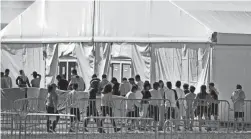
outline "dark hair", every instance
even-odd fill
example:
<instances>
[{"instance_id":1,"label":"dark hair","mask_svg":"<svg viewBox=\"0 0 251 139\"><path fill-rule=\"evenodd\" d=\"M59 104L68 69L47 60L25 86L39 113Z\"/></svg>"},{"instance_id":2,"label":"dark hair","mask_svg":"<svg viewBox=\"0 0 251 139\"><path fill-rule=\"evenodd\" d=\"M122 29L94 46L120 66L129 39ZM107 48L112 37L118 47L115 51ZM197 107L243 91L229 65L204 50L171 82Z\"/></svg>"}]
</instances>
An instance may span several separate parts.
<instances>
[{"instance_id":1,"label":"dark hair","mask_svg":"<svg viewBox=\"0 0 251 139\"><path fill-rule=\"evenodd\" d=\"M34 71L33 74L32 74L35 79L37 76L38 75L36 71Z\"/></svg>"},{"instance_id":2,"label":"dark hair","mask_svg":"<svg viewBox=\"0 0 251 139\"><path fill-rule=\"evenodd\" d=\"M78 70L74 69L72 70L72 74L73 74L77 75L77 71Z\"/></svg>"},{"instance_id":3,"label":"dark hair","mask_svg":"<svg viewBox=\"0 0 251 139\"><path fill-rule=\"evenodd\" d=\"M206 93L206 85L202 85L201 87L201 91L202 93Z\"/></svg>"},{"instance_id":4,"label":"dark hair","mask_svg":"<svg viewBox=\"0 0 251 139\"><path fill-rule=\"evenodd\" d=\"M76 89L74 90L78 89L78 84L76 83L74 84L73 85L73 89Z\"/></svg>"},{"instance_id":5,"label":"dark hair","mask_svg":"<svg viewBox=\"0 0 251 139\"><path fill-rule=\"evenodd\" d=\"M189 89L189 85L185 83L183 86L184 89L188 90Z\"/></svg>"},{"instance_id":6,"label":"dark hair","mask_svg":"<svg viewBox=\"0 0 251 139\"><path fill-rule=\"evenodd\" d=\"M208 84L210 85L208 86L213 86L213 88L215 84L212 82Z\"/></svg>"},{"instance_id":7,"label":"dark hair","mask_svg":"<svg viewBox=\"0 0 251 139\"><path fill-rule=\"evenodd\" d=\"M10 72L10 70L9 69L5 69L5 72Z\"/></svg>"},{"instance_id":8,"label":"dark hair","mask_svg":"<svg viewBox=\"0 0 251 139\"><path fill-rule=\"evenodd\" d=\"M61 79L63 78L59 75L57 75L56 79L60 80Z\"/></svg>"},{"instance_id":9,"label":"dark hair","mask_svg":"<svg viewBox=\"0 0 251 139\"><path fill-rule=\"evenodd\" d=\"M48 92L51 92L53 90L53 86L52 85L48 85L47 90L48 88Z\"/></svg>"},{"instance_id":10,"label":"dark hair","mask_svg":"<svg viewBox=\"0 0 251 139\"><path fill-rule=\"evenodd\" d=\"M162 88L164 87L164 82L161 80L159 80L159 86ZM160 86L161 82L163 85L161 86Z\"/></svg>"},{"instance_id":11,"label":"dark hair","mask_svg":"<svg viewBox=\"0 0 251 139\"><path fill-rule=\"evenodd\" d=\"M135 89L135 91L138 90L138 86L137 85L133 85L131 89L131 91L132 93Z\"/></svg>"},{"instance_id":12,"label":"dark hair","mask_svg":"<svg viewBox=\"0 0 251 139\"><path fill-rule=\"evenodd\" d=\"M181 87L181 81L177 81L175 85L178 89L179 88Z\"/></svg>"},{"instance_id":13,"label":"dark hair","mask_svg":"<svg viewBox=\"0 0 251 139\"><path fill-rule=\"evenodd\" d=\"M92 78L96 78L97 76L98 75L94 74L93 73Z\"/></svg>"},{"instance_id":14,"label":"dark hair","mask_svg":"<svg viewBox=\"0 0 251 139\"><path fill-rule=\"evenodd\" d=\"M154 82L153 84L153 88L156 89L158 89L159 85L159 83L158 82Z\"/></svg>"},{"instance_id":15,"label":"dark hair","mask_svg":"<svg viewBox=\"0 0 251 139\"><path fill-rule=\"evenodd\" d=\"M194 86L190 86L190 92L194 93L196 89Z\"/></svg>"},{"instance_id":16,"label":"dark hair","mask_svg":"<svg viewBox=\"0 0 251 139\"><path fill-rule=\"evenodd\" d=\"M236 89L242 89L242 86L239 84L237 84Z\"/></svg>"},{"instance_id":17,"label":"dark hair","mask_svg":"<svg viewBox=\"0 0 251 139\"><path fill-rule=\"evenodd\" d=\"M107 76L108 75L104 74L102 75L102 79L107 78Z\"/></svg>"},{"instance_id":18,"label":"dark hair","mask_svg":"<svg viewBox=\"0 0 251 139\"><path fill-rule=\"evenodd\" d=\"M135 77L135 79L140 79L140 75L137 74Z\"/></svg>"},{"instance_id":19,"label":"dark hair","mask_svg":"<svg viewBox=\"0 0 251 139\"><path fill-rule=\"evenodd\" d=\"M124 77L122 80L123 81L127 81L127 78Z\"/></svg>"},{"instance_id":20,"label":"dark hair","mask_svg":"<svg viewBox=\"0 0 251 139\"><path fill-rule=\"evenodd\" d=\"M130 78L127 80L131 81L134 81L134 78Z\"/></svg>"},{"instance_id":21,"label":"dark hair","mask_svg":"<svg viewBox=\"0 0 251 139\"><path fill-rule=\"evenodd\" d=\"M146 90L147 87L151 88L151 85L149 83L145 82L143 88L144 86L144 90Z\"/></svg>"},{"instance_id":22,"label":"dark hair","mask_svg":"<svg viewBox=\"0 0 251 139\"><path fill-rule=\"evenodd\" d=\"M117 82L118 82L116 78L114 76L111 81L112 83Z\"/></svg>"},{"instance_id":23,"label":"dark hair","mask_svg":"<svg viewBox=\"0 0 251 139\"><path fill-rule=\"evenodd\" d=\"M19 70L20 75L21 74L25 72L23 70Z\"/></svg>"},{"instance_id":24,"label":"dark hair","mask_svg":"<svg viewBox=\"0 0 251 139\"><path fill-rule=\"evenodd\" d=\"M172 89L172 84L169 80L166 84L169 89Z\"/></svg>"},{"instance_id":25,"label":"dark hair","mask_svg":"<svg viewBox=\"0 0 251 139\"><path fill-rule=\"evenodd\" d=\"M111 84L107 84L104 88L103 90L103 94L106 94L112 92L112 85Z\"/></svg>"}]
</instances>

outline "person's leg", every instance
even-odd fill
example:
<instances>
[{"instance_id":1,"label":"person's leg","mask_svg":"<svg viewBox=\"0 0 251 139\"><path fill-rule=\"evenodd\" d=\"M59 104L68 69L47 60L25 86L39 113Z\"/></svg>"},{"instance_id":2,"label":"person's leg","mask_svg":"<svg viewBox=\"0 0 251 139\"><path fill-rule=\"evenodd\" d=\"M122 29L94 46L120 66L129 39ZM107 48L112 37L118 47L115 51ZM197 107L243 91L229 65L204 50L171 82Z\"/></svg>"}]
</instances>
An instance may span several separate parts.
<instances>
[{"instance_id":1,"label":"person's leg","mask_svg":"<svg viewBox=\"0 0 251 139\"><path fill-rule=\"evenodd\" d=\"M190 120L190 128L191 132L193 129L194 117L194 113L191 109L189 113L190 113L190 118L189 116Z\"/></svg>"},{"instance_id":2,"label":"person's leg","mask_svg":"<svg viewBox=\"0 0 251 139\"><path fill-rule=\"evenodd\" d=\"M86 115L87 117L84 121L84 129L85 131L89 122L90 121L89 116L91 116L90 110L91 108L90 107L90 103L87 107L87 111Z\"/></svg>"},{"instance_id":3,"label":"person's leg","mask_svg":"<svg viewBox=\"0 0 251 139\"><path fill-rule=\"evenodd\" d=\"M47 116L47 132L50 132L50 126L51 122L49 118L49 116ZM51 108L47 106L46 107L47 113L51 113Z\"/></svg>"},{"instance_id":4,"label":"person's leg","mask_svg":"<svg viewBox=\"0 0 251 139\"><path fill-rule=\"evenodd\" d=\"M199 131L202 131L202 124L203 120L202 122L203 110L203 106L198 106L197 108L197 112L199 124Z\"/></svg>"},{"instance_id":5,"label":"person's leg","mask_svg":"<svg viewBox=\"0 0 251 139\"><path fill-rule=\"evenodd\" d=\"M55 130L60 118L59 116L56 116L56 120L54 121L53 122L53 131L56 132ZM58 114L58 112L57 110L55 114ZM54 110L53 109L53 111L54 111Z\"/></svg>"}]
</instances>

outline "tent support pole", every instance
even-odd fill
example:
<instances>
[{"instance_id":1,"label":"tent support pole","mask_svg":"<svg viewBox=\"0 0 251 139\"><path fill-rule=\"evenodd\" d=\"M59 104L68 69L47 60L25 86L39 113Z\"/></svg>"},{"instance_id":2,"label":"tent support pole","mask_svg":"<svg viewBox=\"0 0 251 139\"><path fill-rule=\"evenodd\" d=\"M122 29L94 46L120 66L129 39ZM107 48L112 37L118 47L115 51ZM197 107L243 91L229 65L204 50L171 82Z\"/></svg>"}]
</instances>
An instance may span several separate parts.
<instances>
[{"instance_id":1,"label":"tent support pole","mask_svg":"<svg viewBox=\"0 0 251 139\"><path fill-rule=\"evenodd\" d=\"M98 72L97 71L97 63L96 59L97 55L97 49L95 45L94 38L95 34L94 36L95 32L95 18L96 4L95 0L93 2L93 16L92 23L93 21L92 26L92 36L91 40L93 45L94 51L94 73Z\"/></svg>"}]
</instances>

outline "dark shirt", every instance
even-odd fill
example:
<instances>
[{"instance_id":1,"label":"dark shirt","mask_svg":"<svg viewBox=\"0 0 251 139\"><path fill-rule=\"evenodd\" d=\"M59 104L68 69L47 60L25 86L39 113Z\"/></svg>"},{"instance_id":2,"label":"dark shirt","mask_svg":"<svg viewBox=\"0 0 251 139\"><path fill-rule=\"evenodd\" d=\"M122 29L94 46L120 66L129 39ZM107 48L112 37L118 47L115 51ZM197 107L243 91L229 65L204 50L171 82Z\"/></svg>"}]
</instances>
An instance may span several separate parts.
<instances>
[{"instance_id":1,"label":"dark shirt","mask_svg":"<svg viewBox=\"0 0 251 139\"><path fill-rule=\"evenodd\" d=\"M28 80L27 76L25 81L21 76L18 76L16 80L16 84L20 87L27 87L28 84L28 87L31 87L29 82L29 78Z\"/></svg>"},{"instance_id":2,"label":"dark shirt","mask_svg":"<svg viewBox=\"0 0 251 139\"><path fill-rule=\"evenodd\" d=\"M211 96L214 100L218 100L218 96L214 90L210 90L210 94Z\"/></svg>"},{"instance_id":3,"label":"dark shirt","mask_svg":"<svg viewBox=\"0 0 251 139\"><path fill-rule=\"evenodd\" d=\"M146 91L144 90L141 92L143 96L142 98L143 100L141 103L146 104L150 103L148 102L150 101L146 99L150 99L151 98L151 94L150 91ZM145 98L146 100L144 100Z\"/></svg>"},{"instance_id":4,"label":"dark shirt","mask_svg":"<svg viewBox=\"0 0 251 139\"><path fill-rule=\"evenodd\" d=\"M115 83L113 86L113 95L117 95L120 96L120 91L119 90L120 84L119 83Z\"/></svg>"},{"instance_id":5,"label":"dark shirt","mask_svg":"<svg viewBox=\"0 0 251 139\"><path fill-rule=\"evenodd\" d=\"M185 95L191 92L187 89L184 90Z\"/></svg>"},{"instance_id":6,"label":"dark shirt","mask_svg":"<svg viewBox=\"0 0 251 139\"><path fill-rule=\"evenodd\" d=\"M98 89L91 88L89 92L89 99L96 99L96 94L98 93Z\"/></svg>"},{"instance_id":7,"label":"dark shirt","mask_svg":"<svg viewBox=\"0 0 251 139\"><path fill-rule=\"evenodd\" d=\"M63 90L67 90L69 82L67 80L63 79L61 79L58 83L58 89Z\"/></svg>"}]
</instances>

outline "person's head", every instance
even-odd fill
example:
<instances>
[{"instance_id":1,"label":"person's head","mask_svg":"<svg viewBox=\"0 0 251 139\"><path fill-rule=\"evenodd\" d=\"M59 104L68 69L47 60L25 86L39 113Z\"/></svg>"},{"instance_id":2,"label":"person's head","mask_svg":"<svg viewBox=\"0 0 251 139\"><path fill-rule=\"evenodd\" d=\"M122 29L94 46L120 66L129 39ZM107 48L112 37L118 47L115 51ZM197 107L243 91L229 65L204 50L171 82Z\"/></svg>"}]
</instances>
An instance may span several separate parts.
<instances>
[{"instance_id":1,"label":"person's head","mask_svg":"<svg viewBox=\"0 0 251 139\"><path fill-rule=\"evenodd\" d=\"M105 75L104 73L102 76L102 79L106 79L107 77L106 73Z\"/></svg>"},{"instance_id":2,"label":"person's head","mask_svg":"<svg viewBox=\"0 0 251 139\"><path fill-rule=\"evenodd\" d=\"M123 77L125 78L122 78L122 80L123 82L128 80L126 79L128 78Z\"/></svg>"},{"instance_id":3,"label":"person's head","mask_svg":"<svg viewBox=\"0 0 251 139\"><path fill-rule=\"evenodd\" d=\"M169 89L172 89L172 84L169 80L166 84Z\"/></svg>"},{"instance_id":4,"label":"person's head","mask_svg":"<svg viewBox=\"0 0 251 139\"><path fill-rule=\"evenodd\" d=\"M137 85L133 85L131 89L131 92L136 93L138 89L138 86Z\"/></svg>"},{"instance_id":5,"label":"person's head","mask_svg":"<svg viewBox=\"0 0 251 139\"><path fill-rule=\"evenodd\" d=\"M4 72L1 72L1 77L4 77Z\"/></svg>"},{"instance_id":6,"label":"person's head","mask_svg":"<svg viewBox=\"0 0 251 139\"><path fill-rule=\"evenodd\" d=\"M48 85L47 88L47 89L50 94L53 90L53 86L52 85Z\"/></svg>"},{"instance_id":7,"label":"person's head","mask_svg":"<svg viewBox=\"0 0 251 139\"><path fill-rule=\"evenodd\" d=\"M103 94L106 94L112 92L112 85L110 84L108 84L104 87Z\"/></svg>"},{"instance_id":8,"label":"person's head","mask_svg":"<svg viewBox=\"0 0 251 139\"><path fill-rule=\"evenodd\" d=\"M158 90L159 86L159 83L158 82L154 82L153 85L153 89Z\"/></svg>"},{"instance_id":9,"label":"person's head","mask_svg":"<svg viewBox=\"0 0 251 139\"><path fill-rule=\"evenodd\" d=\"M190 86L190 92L194 93L196 89L194 86Z\"/></svg>"},{"instance_id":10,"label":"person's head","mask_svg":"<svg viewBox=\"0 0 251 139\"><path fill-rule=\"evenodd\" d=\"M177 81L175 85L178 89L179 88L181 87L181 81Z\"/></svg>"},{"instance_id":11,"label":"person's head","mask_svg":"<svg viewBox=\"0 0 251 139\"><path fill-rule=\"evenodd\" d=\"M214 83L210 82L212 83L209 83L209 89L213 89L214 87Z\"/></svg>"},{"instance_id":12,"label":"person's head","mask_svg":"<svg viewBox=\"0 0 251 139\"><path fill-rule=\"evenodd\" d=\"M5 70L5 75L8 76L9 76L10 70L8 69Z\"/></svg>"},{"instance_id":13,"label":"person's head","mask_svg":"<svg viewBox=\"0 0 251 139\"><path fill-rule=\"evenodd\" d=\"M57 75L56 79L59 81L63 78L59 75Z\"/></svg>"},{"instance_id":14,"label":"person's head","mask_svg":"<svg viewBox=\"0 0 251 139\"><path fill-rule=\"evenodd\" d=\"M73 85L73 89L76 90L78 89L78 84L76 83L74 84Z\"/></svg>"},{"instance_id":15,"label":"person's head","mask_svg":"<svg viewBox=\"0 0 251 139\"><path fill-rule=\"evenodd\" d=\"M129 78L129 82L130 84L134 84L135 83L134 78Z\"/></svg>"},{"instance_id":16,"label":"person's head","mask_svg":"<svg viewBox=\"0 0 251 139\"><path fill-rule=\"evenodd\" d=\"M98 89L99 87L99 81L95 80L91 82L91 87L95 89Z\"/></svg>"},{"instance_id":17,"label":"person's head","mask_svg":"<svg viewBox=\"0 0 251 139\"><path fill-rule=\"evenodd\" d=\"M136 75L135 78L136 81L140 81L141 79L140 80L140 75Z\"/></svg>"},{"instance_id":18,"label":"person's head","mask_svg":"<svg viewBox=\"0 0 251 139\"><path fill-rule=\"evenodd\" d=\"M94 74L92 75L92 79L97 78L97 76L98 75Z\"/></svg>"},{"instance_id":19,"label":"person's head","mask_svg":"<svg viewBox=\"0 0 251 139\"><path fill-rule=\"evenodd\" d=\"M236 89L242 89L242 86L239 84L237 84Z\"/></svg>"},{"instance_id":20,"label":"person's head","mask_svg":"<svg viewBox=\"0 0 251 139\"><path fill-rule=\"evenodd\" d=\"M36 71L35 70L32 74L34 78L37 78L37 74L38 75Z\"/></svg>"},{"instance_id":21,"label":"person's head","mask_svg":"<svg viewBox=\"0 0 251 139\"><path fill-rule=\"evenodd\" d=\"M145 91L149 91L151 87L150 83L146 83L145 81L144 85L144 89Z\"/></svg>"},{"instance_id":22,"label":"person's head","mask_svg":"<svg viewBox=\"0 0 251 139\"><path fill-rule=\"evenodd\" d=\"M54 83L51 83L53 84L48 85L52 87L52 90L49 92L55 92L57 87L58 86Z\"/></svg>"},{"instance_id":23,"label":"person's head","mask_svg":"<svg viewBox=\"0 0 251 139\"><path fill-rule=\"evenodd\" d=\"M114 76L111 81L111 83L115 84L116 82L117 84L117 80Z\"/></svg>"},{"instance_id":24,"label":"person's head","mask_svg":"<svg viewBox=\"0 0 251 139\"><path fill-rule=\"evenodd\" d=\"M164 87L164 82L161 80L159 80L159 87L162 88Z\"/></svg>"},{"instance_id":25,"label":"person's head","mask_svg":"<svg viewBox=\"0 0 251 139\"><path fill-rule=\"evenodd\" d=\"M72 72L73 75L77 75L77 70L75 69L73 69Z\"/></svg>"},{"instance_id":26,"label":"person's head","mask_svg":"<svg viewBox=\"0 0 251 139\"><path fill-rule=\"evenodd\" d=\"M202 93L206 93L206 85L202 85L201 87L201 91Z\"/></svg>"},{"instance_id":27,"label":"person's head","mask_svg":"<svg viewBox=\"0 0 251 139\"><path fill-rule=\"evenodd\" d=\"M22 70L19 71L20 75L24 75L24 71Z\"/></svg>"},{"instance_id":28,"label":"person's head","mask_svg":"<svg viewBox=\"0 0 251 139\"><path fill-rule=\"evenodd\" d=\"M184 91L185 90L188 90L189 89L189 85L185 83L183 86Z\"/></svg>"}]
</instances>

